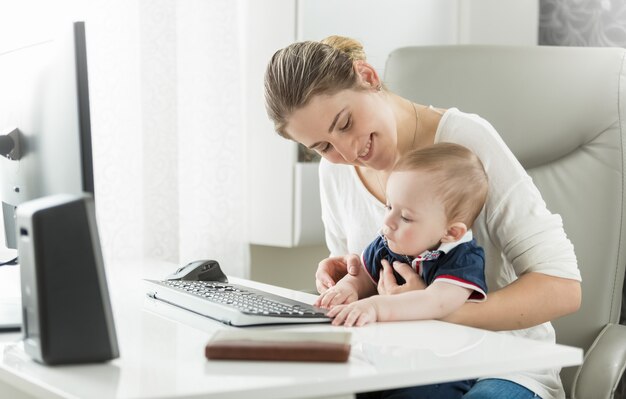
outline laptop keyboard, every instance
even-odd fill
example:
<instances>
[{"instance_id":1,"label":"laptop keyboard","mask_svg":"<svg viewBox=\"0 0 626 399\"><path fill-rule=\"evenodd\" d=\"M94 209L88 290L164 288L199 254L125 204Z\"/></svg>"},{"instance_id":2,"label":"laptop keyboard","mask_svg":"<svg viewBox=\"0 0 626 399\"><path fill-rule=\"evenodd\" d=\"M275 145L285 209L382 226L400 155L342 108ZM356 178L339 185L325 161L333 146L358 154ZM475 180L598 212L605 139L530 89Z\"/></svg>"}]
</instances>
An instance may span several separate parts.
<instances>
[{"instance_id":1,"label":"laptop keyboard","mask_svg":"<svg viewBox=\"0 0 626 399\"><path fill-rule=\"evenodd\" d=\"M290 299L278 300L276 296L254 289L233 284L217 282L169 280L159 282L161 284L176 289L211 302L227 306L248 315L277 317L284 318L310 319L326 318L325 312L308 304L295 301Z\"/></svg>"},{"instance_id":2,"label":"laptop keyboard","mask_svg":"<svg viewBox=\"0 0 626 399\"><path fill-rule=\"evenodd\" d=\"M318 308L309 304L259 289L236 284L213 281L155 280L144 280L148 285L147 296L232 326L244 326L277 324L328 323L332 320L326 314L328 310Z\"/></svg>"}]
</instances>

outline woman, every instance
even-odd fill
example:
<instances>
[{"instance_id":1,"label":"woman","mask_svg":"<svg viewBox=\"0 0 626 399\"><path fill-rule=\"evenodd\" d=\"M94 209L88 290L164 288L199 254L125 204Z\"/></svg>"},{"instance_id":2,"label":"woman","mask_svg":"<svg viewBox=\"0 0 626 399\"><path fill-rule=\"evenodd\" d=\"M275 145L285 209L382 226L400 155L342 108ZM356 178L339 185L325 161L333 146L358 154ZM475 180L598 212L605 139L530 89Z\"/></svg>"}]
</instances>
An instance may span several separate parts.
<instances>
[{"instance_id":1,"label":"woman","mask_svg":"<svg viewBox=\"0 0 626 399\"><path fill-rule=\"evenodd\" d=\"M454 108L445 110L414 103L385 89L376 71L367 62L361 44L351 39L334 36L320 42L295 43L275 53L267 68L265 79L266 107L277 132L321 154L320 173L322 215L331 256L320 263L316 275L318 291L323 292L348 271L353 275L359 272L360 264L357 256L374 237L385 215L385 186L387 178L396 160L407 151L440 142L453 142L469 148L481 159L489 179L488 200L473 227L478 242L485 250L487 285L491 293L488 300L482 303L467 303L444 320L549 342L555 341L554 330L548 321L578 310L581 299L580 276L573 247L564 232L560 216L550 213L531 179L489 123L476 115L466 114ZM480 380L464 397L469 398L521 398L538 396L545 399L565 397L557 369L519 373ZM423 282L406 264L387 265L379 284L379 294L390 294L423 287ZM398 285L393 277L392 266L406 279L406 284Z\"/></svg>"}]
</instances>

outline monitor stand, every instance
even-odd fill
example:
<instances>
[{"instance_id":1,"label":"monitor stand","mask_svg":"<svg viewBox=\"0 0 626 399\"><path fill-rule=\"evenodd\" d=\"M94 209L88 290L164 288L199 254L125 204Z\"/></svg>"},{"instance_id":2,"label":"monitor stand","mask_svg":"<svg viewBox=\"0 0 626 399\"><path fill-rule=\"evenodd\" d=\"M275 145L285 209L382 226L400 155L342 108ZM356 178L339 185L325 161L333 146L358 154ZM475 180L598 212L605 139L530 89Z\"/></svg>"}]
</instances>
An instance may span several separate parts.
<instances>
[{"instance_id":1,"label":"monitor stand","mask_svg":"<svg viewBox=\"0 0 626 399\"><path fill-rule=\"evenodd\" d=\"M15 265L0 266L0 332L17 331L21 330L22 321L21 298L20 275L20 267Z\"/></svg>"}]
</instances>

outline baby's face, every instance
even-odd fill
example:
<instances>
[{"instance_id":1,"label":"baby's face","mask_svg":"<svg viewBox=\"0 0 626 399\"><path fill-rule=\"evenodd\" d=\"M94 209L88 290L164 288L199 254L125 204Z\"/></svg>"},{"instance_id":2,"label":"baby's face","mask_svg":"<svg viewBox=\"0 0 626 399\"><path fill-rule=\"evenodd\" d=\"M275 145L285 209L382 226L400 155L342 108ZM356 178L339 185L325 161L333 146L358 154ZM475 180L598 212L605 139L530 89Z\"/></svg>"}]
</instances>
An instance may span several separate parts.
<instances>
[{"instance_id":1,"label":"baby's face","mask_svg":"<svg viewBox=\"0 0 626 399\"><path fill-rule=\"evenodd\" d=\"M388 212L385 218L382 231L386 238L390 249L395 253L412 256L416 256L427 250L436 249L446 232L447 222L444 206L432 192L432 186L437 183L426 173L415 171L392 172L387 183L387 208Z\"/></svg>"}]
</instances>

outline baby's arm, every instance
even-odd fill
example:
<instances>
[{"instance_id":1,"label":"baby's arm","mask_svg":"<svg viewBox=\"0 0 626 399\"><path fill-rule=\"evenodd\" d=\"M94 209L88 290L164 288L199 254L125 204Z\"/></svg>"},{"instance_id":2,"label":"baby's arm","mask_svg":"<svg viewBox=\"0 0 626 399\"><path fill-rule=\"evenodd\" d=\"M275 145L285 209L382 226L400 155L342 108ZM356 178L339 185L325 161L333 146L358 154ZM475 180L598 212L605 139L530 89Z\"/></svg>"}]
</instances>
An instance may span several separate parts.
<instances>
[{"instance_id":1,"label":"baby's arm","mask_svg":"<svg viewBox=\"0 0 626 399\"><path fill-rule=\"evenodd\" d=\"M335 306L328 312L328 316L334 317L333 325L359 326L376 321L389 321L435 319L441 318L453 312L464 304L472 293L471 289L448 283L436 281L424 290L417 290L405 292L395 295L379 295L364 299L347 305Z\"/></svg>"},{"instance_id":2,"label":"baby's arm","mask_svg":"<svg viewBox=\"0 0 626 399\"><path fill-rule=\"evenodd\" d=\"M424 290L412 291L393 296L385 296L385 298L394 298L394 300L381 300L379 305L378 320L383 321L411 320L434 319L445 317L461 307L468 299L473 290L457 285L444 282L438 282L436 280Z\"/></svg>"},{"instance_id":3,"label":"baby's arm","mask_svg":"<svg viewBox=\"0 0 626 399\"><path fill-rule=\"evenodd\" d=\"M358 299L367 297L376 294L377 290L376 286L367 273L362 269L356 276L348 274L338 281L336 285L330 288L319 296L313 305L325 308L330 308L331 306L352 303Z\"/></svg>"}]
</instances>

